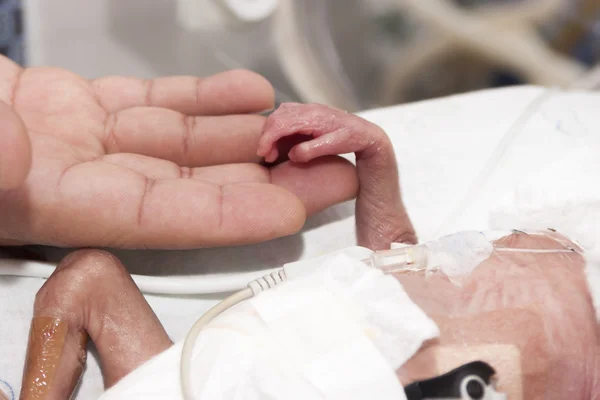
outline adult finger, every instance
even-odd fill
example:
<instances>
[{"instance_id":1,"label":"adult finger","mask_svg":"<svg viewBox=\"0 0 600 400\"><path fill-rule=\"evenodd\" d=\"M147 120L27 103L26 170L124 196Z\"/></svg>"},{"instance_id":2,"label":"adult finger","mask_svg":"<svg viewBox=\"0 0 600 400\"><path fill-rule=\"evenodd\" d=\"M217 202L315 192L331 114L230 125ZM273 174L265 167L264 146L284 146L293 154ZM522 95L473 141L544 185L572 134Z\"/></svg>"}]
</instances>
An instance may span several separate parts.
<instances>
[{"instance_id":1,"label":"adult finger","mask_svg":"<svg viewBox=\"0 0 600 400\"><path fill-rule=\"evenodd\" d=\"M228 185L238 183L271 183L285 189L293 194L303 202L307 215L312 215L334 205L354 198L358 191L358 181L355 167L349 161L337 156L322 157L306 163L296 164L288 161L269 169L254 163L234 164L227 164L196 168L181 167L172 162L135 154L119 153L105 156L99 159L103 162L127 168L154 180L176 179L181 178L193 179L217 185Z\"/></svg>"},{"instance_id":2,"label":"adult finger","mask_svg":"<svg viewBox=\"0 0 600 400\"><path fill-rule=\"evenodd\" d=\"M227 163L257 162L261 159L255 154L266 118L256 115L206 116L186 116L178 112L161 108L137 107L112 114L106 121L103 141L107 153L134 153L169 160L181 165L194 167Z\"/></svg>"},{"instance_id":3,"label":"adult finger","mask_svg":"<svg viewBox=\"0 0 600 400\"><path fill-rule=\"evenodd\" d=\"M29 171L31 164L31 145L27 131L21 119L11 107L0 101L0 190L5 189L11 189L21 184L25 179Z\"/></svg>"},{"instance_id":4,"label":"adult finger","mask_svg":"<svg viewBox=\"0 0 600 400\"><path fill-rule=\"evenodd\" d=\"M349 161L337 156L326 156L306 163L298 164L288 161L271 168L271 182L288 190L300 198L305 206L307 215L312 215L334 205L356 197L358 190L358 181L355 168Z\"/></svg>"},{"instance_id":5,"label":"adult finger","mask_svg":"<svg viewBox=\"0 0 600 400\"><path fill-rule=\"evenodd\" d=\"M239 114L260 112L274 107L274 90L270 83L263 77L253 72L245 70L232 70L204 78L187 76L167 77L145 80L129 77L106 77L94 80L92 84L99 102L104 107L106 111L112 113L134 107L146 106L166 108L178 111L187 115L216 115Z\"/></svg>"},{"instance_id":6,"label":"adult finger","mask_svg":"<svg viewBox=\"0 0 600 400\"><path fill-rule=\"evenodd\" d=\"M59 200L52 202L45 199L36 218L36 231L36 237L42 236L50 244L65 246L105 246L127 248L195 248L256 243L295 233L303 226L306 216L304 206L300 199L288 191L275 185L263 183L241 183L225 185L217 185L190 179L175 179L153 180L127 168L100 162L91 162L73 166L63 173L58 190L61 195ZM56 239L55 231L61 231L60 239Z\"/></svg>"}]
</instances>

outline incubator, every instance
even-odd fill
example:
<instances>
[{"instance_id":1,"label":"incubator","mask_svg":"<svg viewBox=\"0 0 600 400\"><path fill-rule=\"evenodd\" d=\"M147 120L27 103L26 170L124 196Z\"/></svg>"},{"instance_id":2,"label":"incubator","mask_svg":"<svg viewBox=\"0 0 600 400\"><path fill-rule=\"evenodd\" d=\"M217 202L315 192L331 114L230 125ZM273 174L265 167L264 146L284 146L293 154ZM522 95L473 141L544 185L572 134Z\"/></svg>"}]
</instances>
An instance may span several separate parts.
<instances>
[{"instance_id":1,"label":"incubator","mask_svg":"<svg viewBox=\"0 0 600 400\"><path fill-rule=\"evenodd\" d=\"M442 272L457 288L493 250L489 242L506 235L506 231L494 232L489 229L555 229L580 241L587 256L586 276L598 311L600 278L597 241L599 222L597 184L597 159L598 94L528 86L509 89L484 91L435 100L362 112L362 116L380 125L390 136L397 154L407 208L424 243L412 247L396 246L387 252L369 253L357 248L355 256L370 269L409 277L417 272L432 275ZM254 246L182 252L151 251L147 252L114 251L134 273L133 278L173 338L179 341L180 354L185 354L183 339L196 319L215 306L192 332L187 350L194 345L193 337L224 307L218 306L225 293L243 289L243 293L225 303L226 307L279 283L287 277L280 267L292 260L309 261L342 248L353 248L355 237L352 201L335 207L311 219L300 235ZM366 70L381 71L381 58L417 50L409 45L390 53L379 48L353 65L333 50L340 49L329 29L340 24L328 24L326 18L335 18L326 2L279 2L279 9L265 7L264 14L244 17L251 23L270 15L275 29L281 29L277 46L287 76L305 101L317 101L351 110L448 93L447 87L405 89L403 85L420 81L412 75L430 60L460 44L478 52L483 44L474 39L481 25L461 14L464 32L407 0L403 4L456 36L438 46L430 46L431 33L420 36L427 51L404 68L393 56L383 64L390 68L388 84L370 85L359 79ZM4 259L0 262L0 299L7 324L0 324L0 388L9 395L18 393L33 297L43 281L67 251L44 248L44 261ZM376 377L394 394L403 392L407 399L452 398L500 399L505 393L496 386L495 374L517 366L509 360L498 368L494 361L462 362L440 366L434 377L422 378L403 388L390 375L391 368ZM546 18L559 3L550 1L523 8L515 16L524 30L492 46L473 81L451 92L488 85L489 64L502 60L541 83L564 86L580 76L585 67L529 40L527 49L540 50L556 67L549 72L533 62L507 54L513 39L533 38L525 27ZM77 398L97 398L103 393L102 378L97 359L91 358ZM423 317L422 336L412 336L420 341L402 354L388 353L399 364L435 334L435 328ZM512 29L511 23L491 10L481 11L491 30ZM369 47L369 41L357 31L352 53ZM592 73L575 82L575 87L592 88L597 78ZM304 14L317 11L316 26L299 24ZM178 359L177 354L169 361L184 364L179 378L190 376L185 357ZM366 21L355 2L348 8L358 23ZM568 257L579 252L579 248L569 247L551 251ZM500 346L487 350L500 354L514 355L514 348ZM386 365L377 353L365 352L373 356L371 365ZM496 247L495 252L510 258L513 249ZM293 35L308 38L300 44L288 42ZM457 243L450 234L467 231ZM385 10L396 9L398 2L388 1ZM460 251L460 263L447 255ZM531 252L543 256L547 248ZM143 368L133 376L143 378ZM381 86L389 93L381 95ZM324 48L313 47L316 41Z\"/></svg>"},{"instance_id":2,"label":"incubator","mask_svg":"<svg viewBox=\"0 0 600 400\"><path fill-rule=\"evenodd\" d=\"M562 91L561 87L594 88L598 82L598 73L582 74L595 57L567 57L586 34L577 13L582 10L593 16L597 11L592 1L571 2L547 1L489 5L484 2L459 2L463 8L434 1L387 0L383 1L262 1L260 9L236 8L244 1L205 1L224 23L257 24L268 20L283 73L300 99L325 103L351 111L459 92L490 86L507 70L536 83L557 87L548 89L532 86L479 92L402 106L374 109L360 114L385 129L395 145L408 210L423 242L415 247L397 246L388 251L373 253L354 247L353 202L345 203L311 219L300 235L254 246L182 252L115 252L134 273L134 279L174 339L180 342L168 362L182 363L181 379L202 375L191 374L188 359L196 337L225 308L239 301L267 310L268 303L253 296L268 288L265 295L294 274L280 267L291 260L312 261L341 248L367 267L365 274L379 272L411 278L415 273L433 277L441 273L458 289L491 253L510 258L516 250L509 247L493 247L489 244L508 233L489 229L533 229L547 233L556 230L579 240L580 247L570 243L560 249L527 249L534 255L578 256L584 247L587 260L585 273L596 312L600 316L600 263L597 176L600 166L597 159L598 94ZM353 337L363 345L365 363L352 373L374 372L369 377L394 398L421 399L459 398L506 399L502 377L513 367L512 383L519 375L518 352L511 346L492 345L485 349L496 358L473 362L466 359L449 364L440 363L434 376L423 377L402 388L391 372L437 334L437 326L404 297L392 303L413 315L421 323L403 349L392 349L373 339L375 331ZM0 259L0 300L5 323L0 324L0 389L13 400L18 393L34 295L67 250L41 248L45 261ZM92 357L76 398L98 398L104 392L98 360ZM179 18L185 29L198 29L198 1L180 1ZM199 315L205 315L184 346L183 339ZM49 322L58 338L65 334L63 326ZM244 291L223 303L224 292ZM339 365L345 360L339 353L327 365ZM361 385L326 389L343 393ZM143 383L145 368L131 375ZM540 28L546 43L537 40L534 30ZM120 392L122 384L104 396ZM351 394L368 398L364 391ZM535 52L539 57L522 57ZM343 6L346 13L335 13Z\"/></svg>"},{"instance_id":3,"label":"incubator","mask_svg":"<svg viewBox=\"0 0 600 400\"><path fill-rule=\"evenodd\" d=\"M89 77L123 71L127 74L149 76L179 74L204 76L234 68L247 68L265 75L274 85L278 102L294 101L317 102L352 111L381 107L518 83L564 86L564 82L595 65L598 59L597 7L594 0L453 0L440 2L453 7L435 15L427 14L427 10L434 10L440 1L372 0L257 0L249 1L201 0L132 0L126 4L105 0L106 6L98 7L102 2L88 0L87 8L106 15L104 35L114 44L107 49L104 38L98 48L110 61L126 49L130 56L115 67L74 59L70 62L63 45L48 48L43 58L30 56L33 65L60 65ZM55 35L54 26L64 21L59 19L40 32L29 32L32 47ZM49 19L46 3L34 0L27 3L42 3L33 17L36 26ZM258 6L254 15L245 14L254 5Z\"/></svg>"}]
</instances>

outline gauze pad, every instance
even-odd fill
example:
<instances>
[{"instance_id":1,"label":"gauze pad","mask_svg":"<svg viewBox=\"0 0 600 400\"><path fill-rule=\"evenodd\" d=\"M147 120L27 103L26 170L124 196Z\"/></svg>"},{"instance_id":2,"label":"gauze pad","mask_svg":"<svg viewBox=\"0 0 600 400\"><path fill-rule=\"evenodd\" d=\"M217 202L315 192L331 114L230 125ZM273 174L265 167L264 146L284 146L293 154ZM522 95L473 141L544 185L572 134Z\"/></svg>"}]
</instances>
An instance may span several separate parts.
<instances>
[{"instance_id":1,"label":"gauze pad","mask_svg":"<svg viewBox=\"0 0 600 400\"><path fill-rule=\"evenodd\" d=\"M508 196L496 206L490 214L490 225L497 229L515 228L541 231L552 228L579 244L584 250L586 261L586 274L597 317L600 321L600 143L597 139L588 137L571 150L562 158L530 171Z\"/></svg>"},{"instance_id":2,"label":"gauze pad","mask_svg":"<svg viewBox=\"0 0 600 400\"><path fill-rule=\"evenodd\" d=\"M424 342L440 335L436 324L411 301L398 280L364 264L350 254L363 258L365 254L359 251L338 253L322 257L312 264L310 260L295 264L295 269L305 266L307 270L284 283L234 307L216 318L202 331L195 346L192 361L193 390L197 399L226 400L291 399L398 400L405 399L404 391L394 371L416 353ZM179 368L182 347L180 343L143 365L106 392L102 399L165 399L181 399Z\"/></svg>"}]
</instances>

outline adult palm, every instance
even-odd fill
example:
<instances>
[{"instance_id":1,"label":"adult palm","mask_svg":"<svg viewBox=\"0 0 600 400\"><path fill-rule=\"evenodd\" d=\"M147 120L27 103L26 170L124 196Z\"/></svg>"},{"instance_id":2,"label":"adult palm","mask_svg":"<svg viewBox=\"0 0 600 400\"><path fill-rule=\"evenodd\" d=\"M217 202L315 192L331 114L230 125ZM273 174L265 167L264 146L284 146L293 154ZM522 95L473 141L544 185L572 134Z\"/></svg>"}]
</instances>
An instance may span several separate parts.
<instances>
[{"instance_id":1,"label":"adult palm","mask_svg":"<svg viewBox=\"0 0 600 400\"><path fill-rule=\"evenodd\" d=\"M147 80L124 77L107 77L90 81L65 70L53 68L22 68L2 57L0 63L0 176L0 229L0 244L32 243L70 247L99 246L130 248L187 248L254 243L294 233L303 226L306 216L356 195L357 185L353 167L339 157L325 158L302 165L285 162L271 168L261 166L256 152L265 119L256 113L274 106L273 89L262 77L247 71L231 71L203 79L192 77L172 77Z\"/></svg>"}]
</instances>

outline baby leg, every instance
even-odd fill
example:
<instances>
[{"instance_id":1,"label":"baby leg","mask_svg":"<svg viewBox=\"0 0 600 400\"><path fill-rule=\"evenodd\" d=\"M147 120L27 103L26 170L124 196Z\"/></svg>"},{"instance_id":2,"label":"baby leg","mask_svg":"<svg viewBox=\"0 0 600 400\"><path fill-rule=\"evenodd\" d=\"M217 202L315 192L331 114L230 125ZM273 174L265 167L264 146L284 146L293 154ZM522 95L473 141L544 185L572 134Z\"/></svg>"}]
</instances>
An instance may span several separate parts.
<instances>
[{"instance_id":1,"label":"baby leg","mask_svg":"<svg viewBox=\"0 0 600 400\"><path fill-rule=\"evenodd\" d=\"M77 251L66 257L38 292L35 302L20 399L68 399L75 388L82 373L86 358L86 342L88 337L94 342L99 354L106 387L110 387L127 374L152 357L170 347L172 343L159 321L126 270L116 258L107 252L91 250Z\"/></svg>"}]
</instances>

